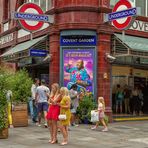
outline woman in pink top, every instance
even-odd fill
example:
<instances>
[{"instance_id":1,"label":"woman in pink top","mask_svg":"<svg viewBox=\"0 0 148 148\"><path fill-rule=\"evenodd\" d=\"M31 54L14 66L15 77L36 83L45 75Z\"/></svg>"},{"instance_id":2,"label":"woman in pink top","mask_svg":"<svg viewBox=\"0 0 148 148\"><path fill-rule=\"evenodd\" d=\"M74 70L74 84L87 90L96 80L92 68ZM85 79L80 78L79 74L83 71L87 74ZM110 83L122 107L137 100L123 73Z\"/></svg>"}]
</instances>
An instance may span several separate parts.
<instances>
[{"instance_id":1,"label":"woman in pink top","mask_svg":"<svg viewBox=\"0 0 148 148\"><path fill-rule=\"evenodd\" d=\"M98 108L99 120L102 124L104 127L105 128L101 131L105 132L108 131L108 128L104 120L105 114L105 105L104 98L102 97L98 97ZM93 130L97 128L99 126L99 122L97 122L95 126L91 128Z\"/></svg>"},{"instance_id":2,"label":"woman in pink top","mask_svg":"<svg viewBox=\"0 0 148 148\"><path fill-rule=\"evenodd\" d=\"M48 102L49 102L49 109L46 117L48 121L48 124L50 128L50 132L51 138L48 142L52 144L57 143L57 129L58 129L57 125L58 117L60 113L60 109L59 105L58 105L61 100L60 89L59 84L55 83L53 85L52 83L51 90L51 94L50 94Z\"/></svg>"}]
</instances>

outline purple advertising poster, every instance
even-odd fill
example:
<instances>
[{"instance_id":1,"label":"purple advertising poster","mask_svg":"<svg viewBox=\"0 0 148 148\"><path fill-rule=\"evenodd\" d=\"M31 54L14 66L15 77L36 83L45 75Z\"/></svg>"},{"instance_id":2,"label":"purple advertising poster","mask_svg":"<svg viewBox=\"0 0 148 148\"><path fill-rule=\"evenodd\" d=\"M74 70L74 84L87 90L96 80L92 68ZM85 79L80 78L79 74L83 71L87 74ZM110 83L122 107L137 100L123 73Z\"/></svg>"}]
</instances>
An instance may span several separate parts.
<instances>
[{"instance_id":1,"label":"purple advertising poster","mask_svg":"<svg viewBox=\"0 0 148 148\"><path fill-rule=\"evenodd\" d=\"M66 86L69 90L73 84L77 84L78 88L78 91L84 91L82 90L93 92L93 77L94 57L94 50L92 49L74 49L76 50L70 49L64 49L63 52L64 72L64 86Z\"/></svg>"}]
</instances>

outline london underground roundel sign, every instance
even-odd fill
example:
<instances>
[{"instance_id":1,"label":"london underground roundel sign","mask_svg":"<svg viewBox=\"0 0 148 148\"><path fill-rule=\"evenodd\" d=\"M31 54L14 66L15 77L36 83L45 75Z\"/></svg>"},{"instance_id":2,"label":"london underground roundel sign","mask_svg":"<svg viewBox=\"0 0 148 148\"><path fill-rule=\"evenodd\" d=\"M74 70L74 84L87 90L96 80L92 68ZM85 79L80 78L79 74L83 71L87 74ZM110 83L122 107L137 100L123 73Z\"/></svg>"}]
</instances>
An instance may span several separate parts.
<instances>
[{"instance_id":1,"label":"london underground roundel sign","mask_svg":"<svg viewBox=\"0 0 148 148\"><path fill-rule=\"evenodd\" d=\"M46 14L45 16L41 8L37 5L33 3L26 3L22 5L17 11L14 15L14 18L19 20L20 23L22 27L26 30L30 31L30 32L38 30L43 26L44 22L48 22L48 17Z\"/></svg>"},{"instance_id":2,"label":"london underground roundel sign","mask_svg":"<svg viewBox=\"0 0 148 148\"><path fill-rule=\"evenodd\" d=\"M113 24L117 29L122 30L128 29L133 22L135 17L133 16L136 16L137 12L137 9L134 7L133 9L131 3L127 0L121 0L117 2L114 7L112 13L108 14L108 19L110 22L111 20Z\"/></svg>"}]
</instances>

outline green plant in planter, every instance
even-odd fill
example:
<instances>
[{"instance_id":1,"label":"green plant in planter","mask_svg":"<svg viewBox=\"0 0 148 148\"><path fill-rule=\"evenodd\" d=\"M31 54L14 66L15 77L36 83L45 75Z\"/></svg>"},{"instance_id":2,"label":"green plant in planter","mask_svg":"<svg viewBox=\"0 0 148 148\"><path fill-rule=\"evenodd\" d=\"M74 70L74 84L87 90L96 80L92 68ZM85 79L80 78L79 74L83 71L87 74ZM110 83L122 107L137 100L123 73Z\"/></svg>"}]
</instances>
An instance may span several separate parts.
<instances>
[{"instance_id":1,"label":"green plant in planter","mask_svg":"<svg viewBox=\"0 0 148 148\"><path fill-rule=\"evenodd\" d=\"M9 86L8 79L12 74L13 76L14 71L10 68L2 63L0 65L0 134L2 130L3 132L3 130L8 128L8 119L7 110L8 104L7 100L8 101L6 97L7 90L9 90Z\"/></svg>"},{"instance_id":2,"label":"green plant in planter","mask_svg":"<svg viewBox=\"0 0 148 148\"><path fill-rule=\"evenodd\" d=\"M8 124L7 113L7 103L6 94L6 90L8 85L7 84L7 79L6 81L7 75L4 75L6 74L0 72L0 131L1 131L6 128L8 128Z\"/></svg>"},{"instance_id":3,"label":"green plant in planter","mask_svg":"<svg viewBox=\"0 0 148 148\"><path fill-rule=\"evenodd\" d=\"M85 120L88 120L85 122L90 122L91 118L91 110L96 109L97 105L94 99L93 100L93 95L90 93L86 93L83 97L79 104L79 106L77 110L77 115L79 118L80 122L83 122L84 124Z\"/></svg>"},{"instance_id":4,"label":"green plant in planter","mask_svg":"<svg viewBox=\"0 0 148 148\"><path fill-rule=\"evenodd\" d=\"M28 100L28 98L31 94L31 87L33 83L32 79L29 76L27 71L23 69L23 70L18 71L13 75L10 77L9 78L9 85L11 89L12 93L12 101L17 104L24 103L26 103Z\"/></svg>"}]
</instances>

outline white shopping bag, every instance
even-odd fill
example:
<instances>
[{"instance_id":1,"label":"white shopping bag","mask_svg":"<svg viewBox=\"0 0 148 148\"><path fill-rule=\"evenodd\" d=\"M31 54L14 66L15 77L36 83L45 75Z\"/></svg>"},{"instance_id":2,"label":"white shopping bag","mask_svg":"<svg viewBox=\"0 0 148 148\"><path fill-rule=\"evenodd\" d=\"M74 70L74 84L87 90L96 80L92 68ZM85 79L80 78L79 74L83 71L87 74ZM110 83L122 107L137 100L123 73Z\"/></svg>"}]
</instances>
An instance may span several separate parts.
<instances>
[{"instance_id":1,"label":"white shopping bag","mask_svg":"<svg viewBox=\"0 0 148 148\"><path fill-rule=\"evenodd\" d=\"M99 115L98 110L92 110L91 113L91 122L95 122L99 121Z\"/></svg>"}]
</instances>

